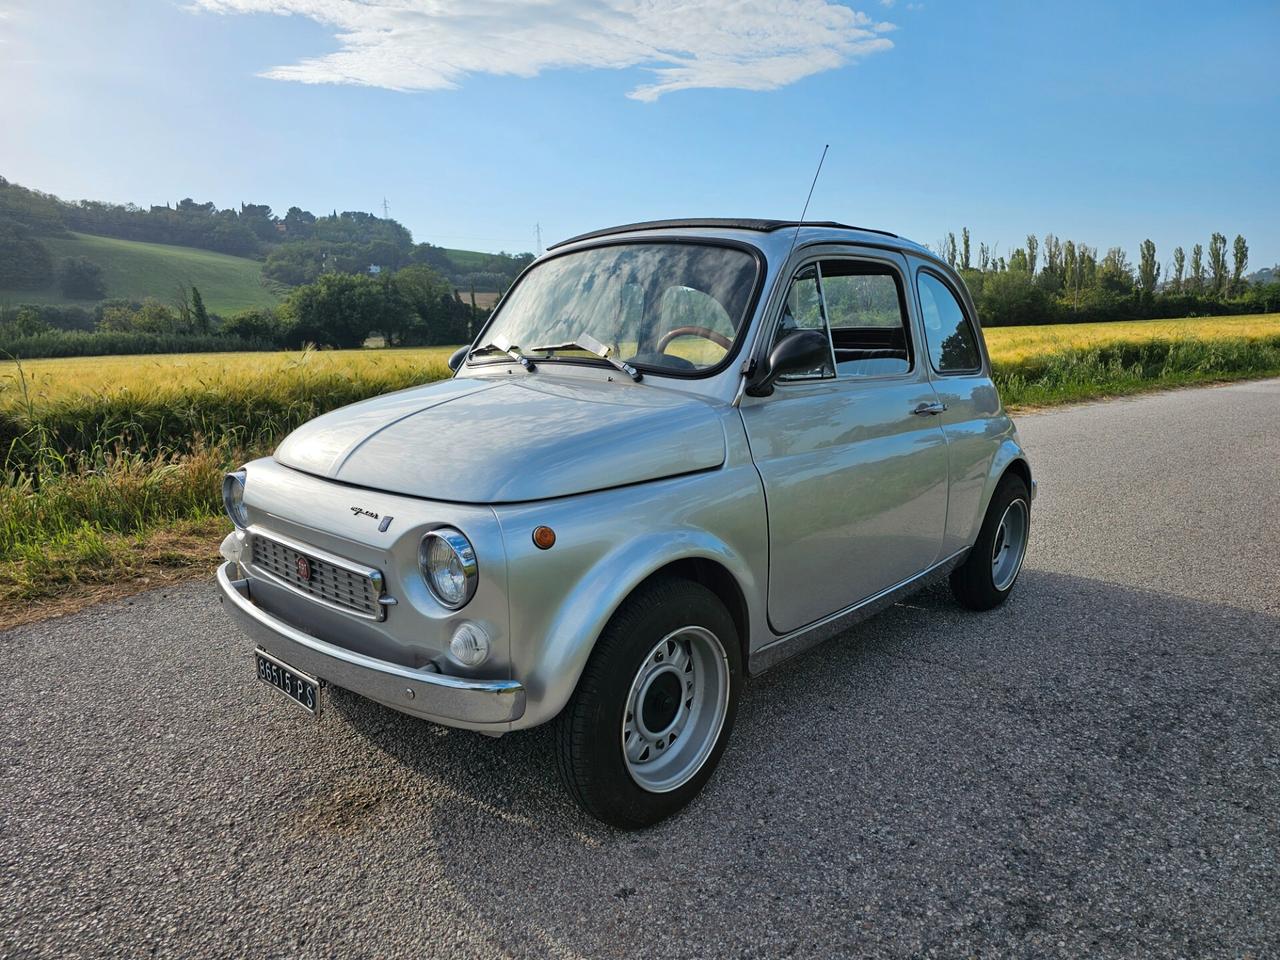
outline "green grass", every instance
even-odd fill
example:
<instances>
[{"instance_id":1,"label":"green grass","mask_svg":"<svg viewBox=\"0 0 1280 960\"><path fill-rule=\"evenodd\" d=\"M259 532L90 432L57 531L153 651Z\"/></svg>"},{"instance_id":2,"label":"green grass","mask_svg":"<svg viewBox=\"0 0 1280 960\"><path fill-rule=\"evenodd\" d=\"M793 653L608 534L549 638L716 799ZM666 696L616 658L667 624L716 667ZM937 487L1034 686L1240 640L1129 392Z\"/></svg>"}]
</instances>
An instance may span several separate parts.
<instances>
[{"instance_id":1,"label":"green grass","mask_svg":"<svg viewBox=\"0 0 1280 960\"><path fill-rule=\"evenodd\" d=\"M1093 400L1190 385L1280 376L1280 333L1262 337L1180 338L1127 341L1064 349L1020 360L994 364L994 379L1006 405L1014 408L1037 407Z\"/></svg>"},{"instance_id":2,"label":"green grass","mask_svg":"<svg viewBox=\"0 0 1280 960\"><path fill-rule=\"evenodd\" d=\"M67 237L48 238L44 240L55 260L73 256L85 256L102 267L108 298L142 299L152 297L165 302L174 301L180 284L198 287L208 309L213 313L229 314L246 308L272 306L280 302L281 288L263 279L259 261L192 248L149 243L72 233ZM63 298L55 287L45 291L0 291L0 302L91 305L95 302Z\"/></svg>"}]
</instances>

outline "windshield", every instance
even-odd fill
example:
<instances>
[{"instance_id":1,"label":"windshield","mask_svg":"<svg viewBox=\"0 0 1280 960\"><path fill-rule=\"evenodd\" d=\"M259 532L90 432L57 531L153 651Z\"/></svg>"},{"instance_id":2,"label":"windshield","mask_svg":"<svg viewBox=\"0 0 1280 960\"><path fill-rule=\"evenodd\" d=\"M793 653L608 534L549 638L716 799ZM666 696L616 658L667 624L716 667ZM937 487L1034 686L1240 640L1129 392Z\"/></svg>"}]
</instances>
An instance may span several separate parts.
<instances>
[{"instance_id":1,"label":"windshield","mask_svg":"<svg viewBox=\"0 0 1280 960\"><path fill-rule=\"evenodd\" d=\"M596 247L554 257L531 269L505 299L495 319L477 343L482 345L502 340L538 362L569 358L602 361L591 348L593 339L609 348L609 357L654 372L694 373L716 367L731 352L742 329L757 279L757 259L742 249L696 243L658 242ZM499 352L473 358L470 363L513 362Z\"/></svg>"}]
</instances>

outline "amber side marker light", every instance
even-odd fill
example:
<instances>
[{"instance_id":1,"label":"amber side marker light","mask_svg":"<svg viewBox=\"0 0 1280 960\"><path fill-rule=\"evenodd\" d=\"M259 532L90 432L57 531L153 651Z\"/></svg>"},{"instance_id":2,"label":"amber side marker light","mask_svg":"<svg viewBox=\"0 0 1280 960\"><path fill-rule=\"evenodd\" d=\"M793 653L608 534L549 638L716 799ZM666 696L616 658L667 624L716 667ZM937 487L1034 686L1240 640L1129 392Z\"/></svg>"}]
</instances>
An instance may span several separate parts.
<instances>
[{"instance_id":1,"label":"amber side marker light","mask_svg":"<svg viewBox=\"0 0 1280 960\"><path fill-rule=\"evenodd\" d=\"M553 529L547 526L538 526L533 530L532 537L534 544L540 549L546 550L551 548L556 543L556 535Z\"/></svg>"}]
</instances>

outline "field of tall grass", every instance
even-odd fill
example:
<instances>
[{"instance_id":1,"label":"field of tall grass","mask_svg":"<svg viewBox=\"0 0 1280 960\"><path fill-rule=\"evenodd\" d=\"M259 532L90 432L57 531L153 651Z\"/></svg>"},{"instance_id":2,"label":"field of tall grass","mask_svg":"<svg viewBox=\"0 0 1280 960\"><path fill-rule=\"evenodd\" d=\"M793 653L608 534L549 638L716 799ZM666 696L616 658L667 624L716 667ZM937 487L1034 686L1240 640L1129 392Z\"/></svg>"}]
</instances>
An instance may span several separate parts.
<instances>
[{"instance_id":1,"label":"field of tall grass","mask_svg":"<svg viewBox=\"0 0 1280 960\"><path fill-rule=\"evenodd\" d=\"M220 476L229 466L269 451L283 434L320 413L357 400L445 377L449 348L84 358L0 364L0 615L26 617L53 598L89 594L108 585L160 582L213 563L218 535L227 527L221 516ZM1280 315L997 329L986 332L1001 393L1009 406L1037 406L1133 393L1160 387L1280 375Z\"/></svg>"}]
</instances>

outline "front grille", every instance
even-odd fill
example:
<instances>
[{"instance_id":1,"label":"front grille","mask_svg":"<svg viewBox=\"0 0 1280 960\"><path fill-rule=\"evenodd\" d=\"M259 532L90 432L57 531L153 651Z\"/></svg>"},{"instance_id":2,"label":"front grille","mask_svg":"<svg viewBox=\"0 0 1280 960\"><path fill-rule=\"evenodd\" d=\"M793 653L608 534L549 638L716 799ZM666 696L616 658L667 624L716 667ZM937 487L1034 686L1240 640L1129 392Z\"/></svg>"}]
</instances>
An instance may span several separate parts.
<instances>
[{"instance_id":1,"label":"front grille","mask_svg":"<svg viewBox=\"0 0 1280 960\"><path fill-rule=\"evenodd\" d=\"M382 590L372 577L259 535L252 537L252 564L260 573L302 594L347 611L366 617L383 620L385 607L378 602ZM304 579L302 571L309 567L310 579ZM305 565L299 563L300 558L305 558Z\"/></svg>"}]
</instances>

